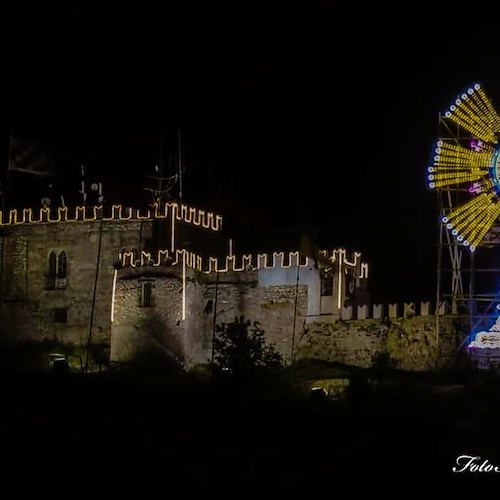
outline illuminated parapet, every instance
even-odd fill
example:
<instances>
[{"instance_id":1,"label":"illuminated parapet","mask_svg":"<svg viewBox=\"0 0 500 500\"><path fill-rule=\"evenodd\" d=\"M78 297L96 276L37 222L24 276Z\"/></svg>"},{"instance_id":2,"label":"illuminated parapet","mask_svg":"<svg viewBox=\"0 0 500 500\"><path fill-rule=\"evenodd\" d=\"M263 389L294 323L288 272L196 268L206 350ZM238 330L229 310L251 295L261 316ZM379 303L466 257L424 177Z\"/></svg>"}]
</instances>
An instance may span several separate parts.
<instances>
[{"instance_id":1,"label":"illuminated parapet","mask_svg":"<svg viewBox=\"0 0 500 500\"><path fill-rule=\"evenodd\" d=\"M122 205L112 205L111 211L111 215L108 220L130 220L132 217L132 209L127 207L123 207Z\"/></svg>"},{"instance_id":2,"label":"illuminated parapet","mask_svg":"<svg viewBox=\"0 0 500 500\"><path fill-rule=\"evenodd\" d=\"M174 212L176 219L191 224L216 231L220 231L222 224L222 217L214 214L210 212L206 212L203 210L187 206L183 204L179 206L175 203L169 205Z\"/></svg>"},{"instance_id":3,"label":"illuminated parapet","mask_svg":"<svg viewBox=\"0 0 500 500\"><path fill-rule=\"evenodd\" d=\"M368 279L368 264L361 261L361 252L353 252L352 256L348 258L346 249L340 248L342 249L322 250L319 252L321 261L328 261L332 264L336 264L340 268L344 268L356 273L358 279Z\"/></svg>"},{"instance_id":4,"label":"illuminated parapet","mask_svg":"<svg viewBox=\"0 0 500 500\"><path fill-rule=\"evenodd\" d=\"M210 257L204 261L201 270L206 273L217 272L224 272L233 271L237 272L253 270L254 271L266 269L274 269L278 268L283 269L292 268L296 268L298 262L300 267L307 267L312 265L310 259L306 258L300 259L299 252L275 252L269 255L267 254L258 254L228 255L223 259L219 260L214 257Z\"/></svg>"},{"instance_id":5,"label":"illuminated parapet","mask_svg":"<svg viewBox=\"0 0 500 500\"><path fill-rule=\"evenodd\" d=\"M347 307L342 307L340 311L340 316L342 320L352 320L353 318L353 310L352 306L345 306Z\"/></svg>"},{"instance_id":6,"label":"illuminated parapet","mask_svg":"<svg viewBox=\"0 0 500 500\"><path fill-rule=\"evenodd\" d=\"M352 319L363 320L368 319L381 320L387 317L391 319L402 319L409 320L415 317L428 317L432 314L430 310L431 306L431 302L422 302L416 310L416 303L407 303L401 304L395 303L386 305L380 304L375 304L371 307L367 304L358 305L354 308L351 306L343 306L340 310L339 317L343 320L348 320ZM330 321L331 311L326 311L322 307L320 315L314 317L313 321L317 322ZM442 303L439 309L439 315L444 315L448 313L447 303ZM321 297L323 300L325 297Z\"/></svg>"},{"instance_id":7,"label":"illuminated parapet","mask_svg":"<svg viewBox=\"0 0 500 500\"><path fill-rule=\"evenodd\" d=\"M295 268L298 266L305 266L309 265L306 257L301 263L299 252L289 252L286 254L283 252L274 252L272 255L272 268L284 268L282 269L290 268Z\"/></svg>"},{"instance_id":8,"label":"illuminated parapet","mask_svg":"<svg viewBox=\"0 0 500 500\"><path fill-rule=\"evenodd\" d=\"M444 301L439 305L438 312L439 315L444 315L446 314L448 309L448 305L446 301Z\"/></svg>"},{"instance_id":9,"label":"illuminated parapet","mask_svg":"<svg viewBox=\"0 0 500 500\"><path fill-rule=\"evenodd\" d=\"M140 265L143 266L159 266L160 264L160 257L159 253L156 255L152 254L151 252L141 251L140 258Z\"/></svg>"},{"instance_id":10,"label":"illuminated parapet","mask_svg":"<svg viewBox=\"0 0 500 500\"><path fill-rule=\"evenodd\" d=\"M150 209L142 211L140 210L142 209L136 209L135 211L134 218L138 220L148 220L152 218L152 212Z\"/></svg>"},{"instance_id":11,"label":"illuminated parapet","mask_svg":"<svg viewBox=\"0 0 500 500\"><path fill-rule=\"evenodd\" d=\"M166 219L171 211L174 204L170 203L155 203L152 205L153 211L153 218L158 219Z\"/></svg>"},{"instance_id":12,"label":"illuminated parapet","mask_svg":"<svg viewBox=\"0 0 500 500\"><path fill-rule=\"evenodd\" d=\"M204 271L208 274L218 272L218 267L219 269L218 263L218 259L214 257L209 257L208 262L209 263L208 267L209 268Z\"/></svg>"},{"instance_id":13,"label":"illuminated parapet","mask_svg":"<svg viewBox=\"0 0 500 500\"><path fill-rule=\"evenodd\" d=\"M404 318L408 319L412 319L416 314L415 307L413 303L404 303L403 306L403 314Z\"/></svg>"},{"instance_id":14,"label":"illuminated parapet","mask_svg":"<svg viewBox=\"0 0 500 500\"><path fill-rule=\"evenodd\" d=\"M101 218L105 221L105 217L103 215L103 205L98 206L79 206L75 207L74 221L95 222L93 221L101 220ZM132 218L130 212L130 216L128 219ZM54 222L51 219L50 222Z\"/></svg>"},{"instance_id":15,"label":"illuminated parapet","mask_svg":"<svg viewBox=\"0 0 500 500\"><path fill-rule=\"evenodd\" d=\"M57 222L64 222L68 221L68 208L66 207L58 207L57 210Z\"/></svg>"},{"instance_id":16,"label":"illuminated parapet","mask_svg":"<svg viewBox=\"0 0 500 500\"><path fill-rule=\"evenodd\" d=\"M139 257L139 252L135 250L130 250L132 251L122 251L119 256L119 259L121 263L122 267L135 267L138 265L140 265L141 261Z\"/></svg>"},{"instance_id":17,"label":"illuminated parapet","mask_svg":"<svg viewBox=\"0 0 500 500\"><path fill-rule=\"evenodd\" d=\"M360 268L359 278L362 279L367 279L368 277L368 264L366 263L361 263Z\"/></svg>"},{"instance_id":18,"label":"illuminated parapet","mask_svg":"<svg viewBox=\"0 0 500 500\"><path fill-rule=\"evenodd\" d=\"M284 252L274 252L272 255L272 266L273 268L280 267L285 267L284 258ZM297 263L295 263L296 267ZM298 258L298 253L297 256Z\"/></svg>"},{"instance_id":19,"label":"illuminated parapet","mask_svg":"<svg viewBox=\"0 0 500 500\"><path fill-rule=\"evenodd\" d=\"M268 258L267 254L258 254L257 257L257 268L260 269L272 268L272 262L268 264Z\"/></svg>"},{"instance_id":20,"label":"illuminated parapet","mask_svg":"<svg viewBox=\"0 0 500 500\"><path fill-rule=\"evenodd\" d=\"M154 203L150 209L142 210L119 204L114 204L109 208L101 206L51 207L44 207L36 209L26 208L21 210L12 209L0 214L0 225L66 222L86 222L100 220L101 218L105 221L119 220L121 221L162 219L169 218L173 221L180 221L214 231L220 231L222 227L222 216L200 209L174 203Z\"/></svg>"},{"instance_id":21,"label":"illuminated parapet","mask_svg":"<svg viewBox=\"0 0 500 500\"><path fill-rule=\"evenodd\" d=\"M368 307L365 303L364 305L358 305L357 308L357 318L358 320L362 320L367 319L368 315Z\"/></svg>"},{"instance_id":22,"label":"illuminated parapet","mask_svg":"<svg viewBox=\"0 0 500 500\"><path fill-rule=\"evenodd\" d=\"M129 267L152 266L158 267L163 265L167 265L169 266L177 262L168 250L159 250L155 253L144 251L140 251L136 249L124 250L118 255L118 260L122 267ZM177 254L174 255L178 258Z\"/></svg>"},{"instance_id":23,"label":"illuminated parapet","mask_svg":"<svg viewBox=\"0 0 500 500\"><path fill-rule=\"evenodd\" d=\"M429 316L430 306L430 302L422 302L420 305L420 315L423 316Z\"/></svg>"},{"instance_id":24,"label":"illuminated parapet","mask_svg":"<svg viewBox=\"0 0 500 500\"><path fill-rule=\"evenodd\" d=\"M373 309L372 315L367 314L367 318L380 319L384 318L384 311L386 308L388 317L394 319L403 317L407 319L417 316L427 317L431 315L431 303L427 301L428 302L422 302L418 304L418 309L416 303L406 303L400 304L396 303L388 304L387 308L380 304L374 304L372 309ZM448 313L447 304L445 301L439 308L439 315L443 315Z\"/></svg>"},{"instance_id":25,"label":"illuminated parapet","mask_svg":"<svg viewBox=\"0 0 500 500\"><path fill-rule=\"evenodd\" d=\"M397 318L398 316L398 312L399 308L397 303L395 304L389 304L388 307L388 314L389 318Z\"/></svg>"},{"instance_id":26,"label":"illuminated parapet","mask_svg":"<svg viewBox=\"0 0 500 500\"><path fill-rule=\"evenodd\" d=\"M153 265L157 266L166 265L171 265L173 259L170 254L168 250L158 250L156 263Z\"/></svg>"},{"instance_id":27,"label":"illuminated parapet","mask_svg":"<svg viewBox=\"0 0 500 500\"><path fill-rule=\"evenodd\" d=\"M236 256L234 255L226 257L226 262L225 269L232 271L243 271L254 270L255 268L252 255L248 254L249 255Z\"/></svg>"},{"instance_id":28,"label":"illuminated parapet","mask_svg":"<svg viewBox=\"0 0 500 500\"><path fill-rule=\"evenodd\" d=\"M383 306L379 304L374 304L373 307L373 318L376 319L381 319L383 314Z\"/></svg>"},{"instance_id":29,"label":"illuminated parapet","mask_svg":"<svg viewBox=\"0 0 500 500\"><path fill-rule=\"evenodd\" d=\"M295 284L297 272L287 272L294 269L305 269L300 272L300 282L307 286L311 294L308 298L308 311L313 315L328 311L329 315L340 317L340 311L345 295L345 281L343 277L344 272L352 272L359 278L358 270L362 269L359 253L354 254L355 261L347 261L347 265L342 268L342 272L336 273L337 279L341 279L341 305L336 309L337 295L321 297L320 292L320 273L310 258L302 257L299 252L275 252L271 254L258 254L228 255L222 258L210 257L204 257L184 249L178 249L173 252L166 250L161 250L155 254L134 249L123 249L120 255L119 259L123 267L154 266L168 265L170 267L190 268L196 271L206 274L237 272L250 272L265 271L265 274L259 274L250 279L264 283ZM355 311L359 317L368 317L368 306L362 306L360 310ZM342 252L337 252L337 262L344 261ZM279 273L267 274L275 271ZM351 309L351 315L355 312Z\"/></svg>"},{"instance_id":30,"label":"illuminated parapet","mask_svg":"<svg viewBox=\"0 0 500 500\"><path fill-rule=\"evenodd\" d=\"M14 225L20 223L18 220L18 210L14 209L8 212L8 219L7 224Z\"/></svg>"}]
</instances>

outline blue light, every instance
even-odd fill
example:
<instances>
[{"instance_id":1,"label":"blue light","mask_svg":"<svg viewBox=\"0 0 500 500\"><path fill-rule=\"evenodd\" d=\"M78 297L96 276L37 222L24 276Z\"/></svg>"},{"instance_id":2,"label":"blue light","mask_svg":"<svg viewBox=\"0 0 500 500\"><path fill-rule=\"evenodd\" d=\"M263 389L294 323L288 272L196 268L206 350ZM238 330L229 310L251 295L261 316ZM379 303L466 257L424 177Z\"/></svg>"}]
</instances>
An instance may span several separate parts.
<instances>
[{"instance_id":1,"label":"blue light","mask_svg":"<svg viewBox=\"0 0 500 500\"><path fill-rule=\"evenodd\" d=\"M489 173L492 180L493 186L498 195L500 192L500 184L499 175L500 173L498 169L500 160L500 146L496 146L493 154L491 160L489 168Z\"/></svg>"}]
</instances>

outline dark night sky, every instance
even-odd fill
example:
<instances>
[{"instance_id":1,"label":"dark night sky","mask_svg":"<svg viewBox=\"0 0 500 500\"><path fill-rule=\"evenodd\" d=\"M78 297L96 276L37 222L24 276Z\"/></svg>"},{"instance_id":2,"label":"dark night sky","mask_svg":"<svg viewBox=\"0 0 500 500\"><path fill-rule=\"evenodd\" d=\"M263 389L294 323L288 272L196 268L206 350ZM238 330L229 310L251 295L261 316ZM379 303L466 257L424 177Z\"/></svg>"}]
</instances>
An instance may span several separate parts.
<instances>
[{"instance_id":1,"label":"dark night sky","mask_svg":"<svg viewBox=\"0 0 500 500\"><path fill-rule=\"evenodd\" d=\"M343 246L361 252L372 268L371 290L374 300L416 300L435 297L437 222L436 198L425 186L425 170L438 129L438 114L469 84L480 81L498 108L500 104L498 41L472 23L464 40L451 12L435 13L384 11L379 7L349 9L332 2L314 2L280 7L257 3L239 4L239 8L182 2L182 8L145 2L126 8L105 8L96 2L16 2L15 7L2 7L0 49L0 115L4 146L11 132L43 141L58 151L65 180L74 177L77 186L80 160L103 176L108 197L133 197L158 159L160 129L171 143L179 126L182 131L186 164L185 201L209 205L220 195L231 200L231 217L240 216L277 228L307 228L316 234L323 248Z\"/></svg>"}]
</instances>

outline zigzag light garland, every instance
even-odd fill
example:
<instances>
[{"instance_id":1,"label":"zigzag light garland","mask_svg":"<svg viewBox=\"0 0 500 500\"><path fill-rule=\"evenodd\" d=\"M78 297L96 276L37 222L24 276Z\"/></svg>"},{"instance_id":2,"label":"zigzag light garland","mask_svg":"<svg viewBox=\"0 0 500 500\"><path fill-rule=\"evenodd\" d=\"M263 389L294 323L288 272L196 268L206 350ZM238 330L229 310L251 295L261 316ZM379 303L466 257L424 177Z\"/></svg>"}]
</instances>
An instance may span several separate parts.
<instances>
[{"instance_id":1,"label":"zigzag light garland","mask_svg":"<svg viewBox=\"0 0 500 500\"><path fill-rule=\"evenodd\" d=\"M281 268L286 269L298 266L306 268L314 264L314 259L301 255L299 251L293 252L274 252L270 255L260 254L229 255L220 259L213 257L204 258L196 253L181 249L177 249L171 253L168 249L158 250L155 254L145 251L140 251L134 250L122 250L118 257L122 267L152 266L157 267L164 265L168 262L173 266L181 264L184 260L187 267L206 274L215 272L222 273L233 271L239 272L249 269L255 270ZM342 248L329 251L325 250L320 251L321 255L333 264L337 264L344 269L359 269L358 278L368 278L368 264L361 260L361 253L355 251L350 262L347 257L347 250Z\"/></svg>"},{"instance_id":2,"label":"zigzag light garland","mask_svg":"<svg viewBox=\"0 0 500 500\"><path fill-rule=\"evenodd\" d=\"M110 221L165 219L169 218L173 221L180 221L214 231L220 231L222 226L222 216L204 210L173 202L155 203L151 205L151 209L144 211L121 205L112 205L108 214L103 213L103 206L77 206L72 208L71 213L68 207L42 208L35 209L29 208L9 210L3 213L0 209L0 226L11 225L40 223L81 222L94 222L99 220Z\"/></svg>"},{"instance_id":3,"label":"zigzag light garland","mask_svg":"<svg viewBox=\"0 0 500 500\"><path fill-rule=\"evenodd\" d=\"M476 84L460 95L445 113L445 117L472 135L474 139L470 140L470 148L445 140L438 140L435 147L431 165L428 169L428 186L436 190L453 187L467 188L472 198L453 208L441 220L460 243L474 251L500 215L500 117L479 84Z\"/></svg>"}]
</instances>

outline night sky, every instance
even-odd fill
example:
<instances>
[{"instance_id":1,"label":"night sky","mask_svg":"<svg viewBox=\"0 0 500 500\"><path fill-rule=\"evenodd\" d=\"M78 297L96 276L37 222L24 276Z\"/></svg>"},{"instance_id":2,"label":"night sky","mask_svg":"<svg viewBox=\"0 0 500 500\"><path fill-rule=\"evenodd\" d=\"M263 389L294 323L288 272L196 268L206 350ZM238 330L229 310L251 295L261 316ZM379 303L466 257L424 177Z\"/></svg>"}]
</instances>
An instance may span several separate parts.
<instances>
[{"instance_id":1,"label":"night sky","mask_svg":"<svg viewBox=\"0 0 500 500\"><path fill-rule=\"evenodd\" d=\"M190 203L227 210L222 214L246 224L278 230L305 229L315 236L323 248L344 247L361 252L372 268L370 287L374 301L410 301L436 297L437 196L426 188L425 171L438 130L438 116L470 83L481 82L496 107L500 109L499 46L494 35L469 16L457 24L456 12L383 11L382 7L350 8L331 2L313 2L279 7L251 2L234 7L182 2L182 7L144 2L112 9L95 2L54 2L16 2L15 6L2 7L0 45L0 118L5 166L9 133L39 141L56 151L58 172L67 190L78 189L81 161L103 181L106 199L136 200L159 157L161 134L164 138L164 159L175 154L176 130L181 129L185 167L184 200Z\"/></svg>"}]
</instances>

